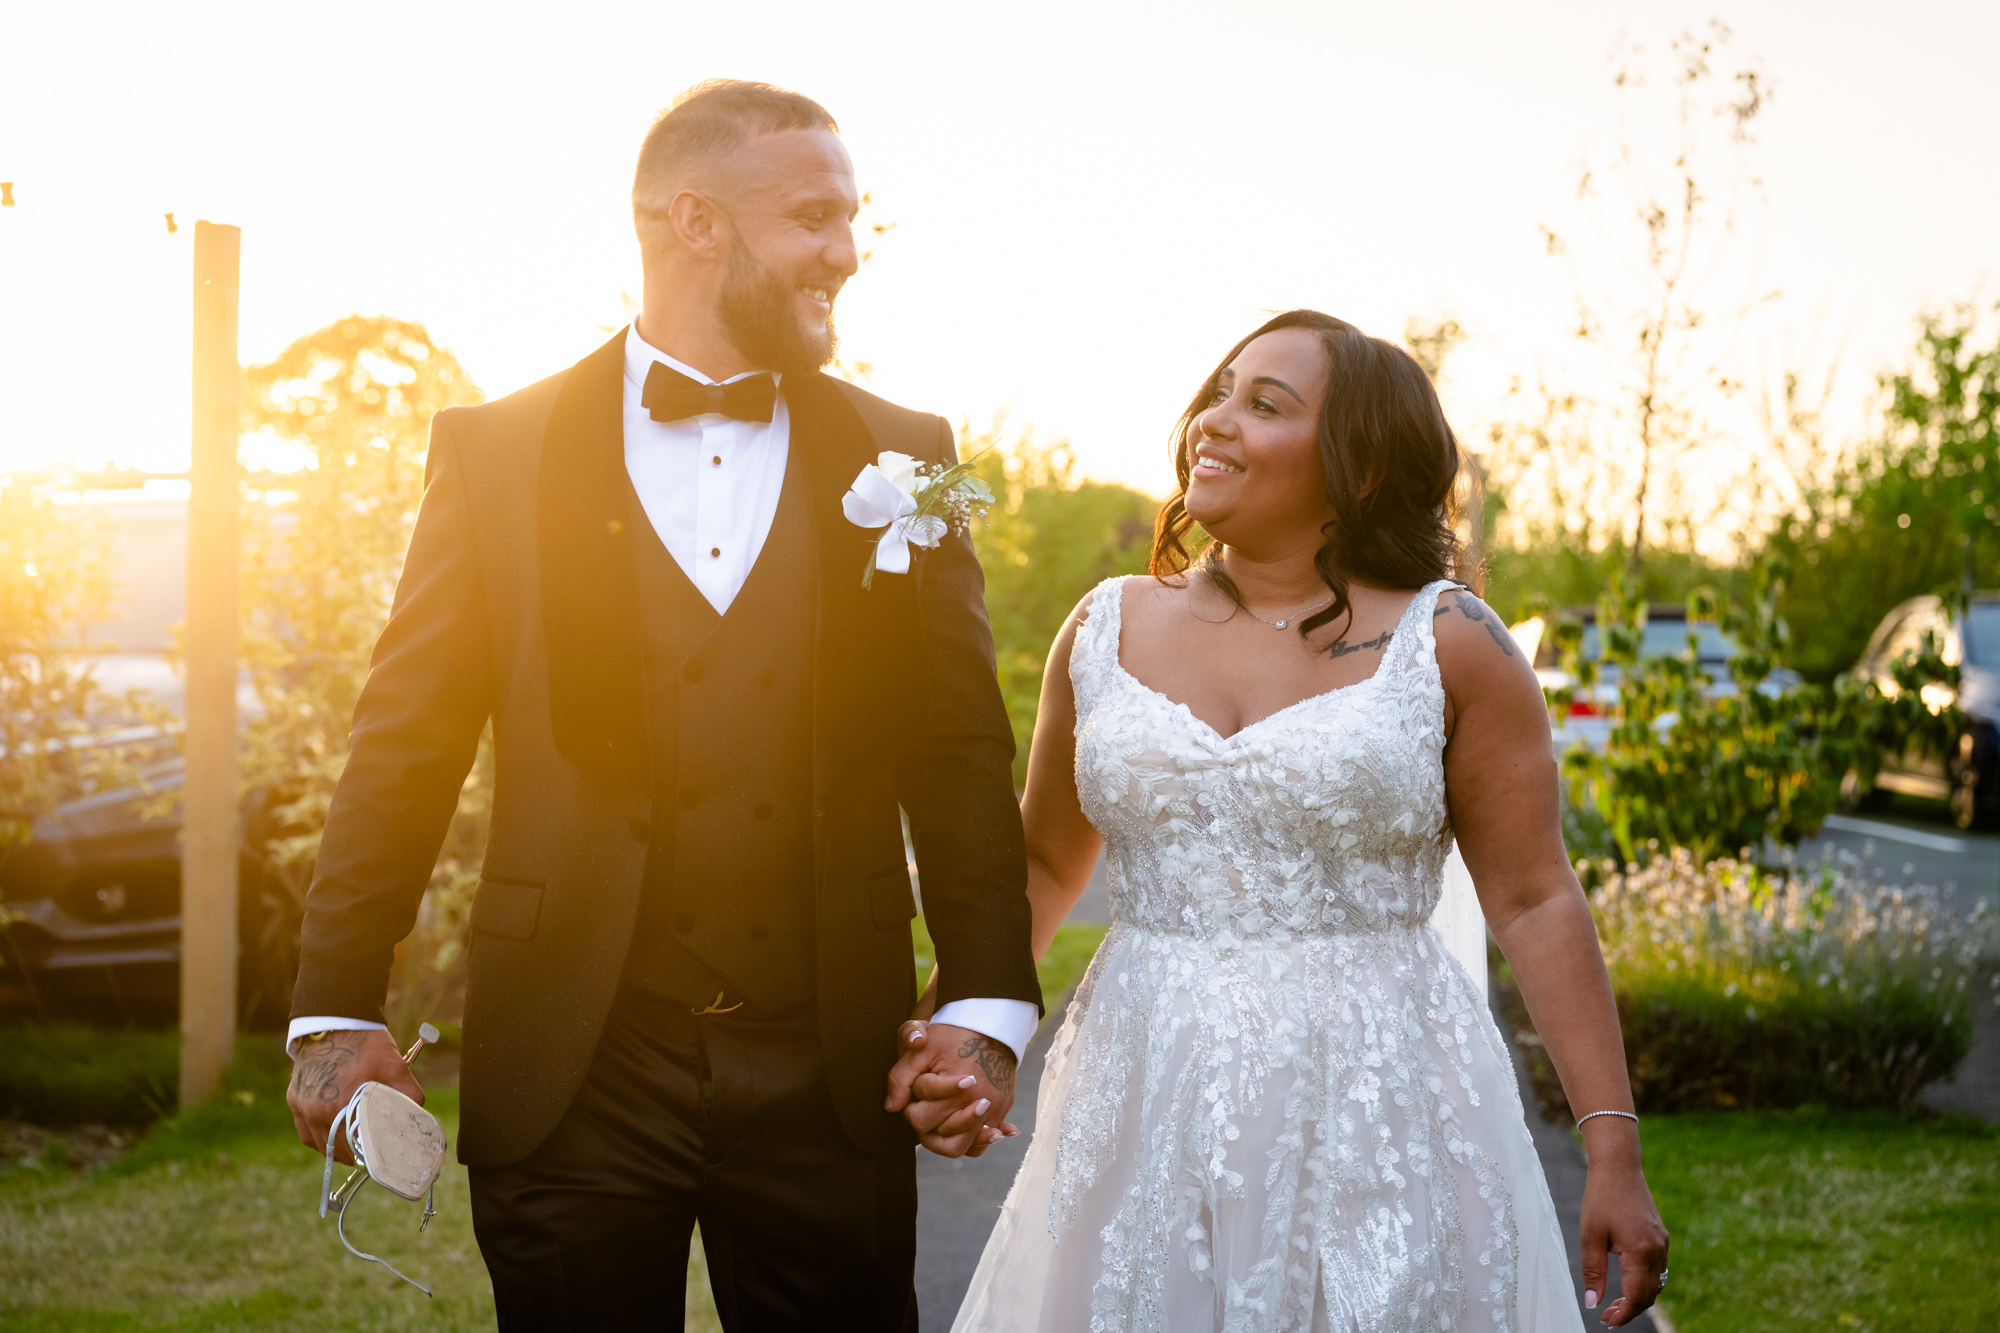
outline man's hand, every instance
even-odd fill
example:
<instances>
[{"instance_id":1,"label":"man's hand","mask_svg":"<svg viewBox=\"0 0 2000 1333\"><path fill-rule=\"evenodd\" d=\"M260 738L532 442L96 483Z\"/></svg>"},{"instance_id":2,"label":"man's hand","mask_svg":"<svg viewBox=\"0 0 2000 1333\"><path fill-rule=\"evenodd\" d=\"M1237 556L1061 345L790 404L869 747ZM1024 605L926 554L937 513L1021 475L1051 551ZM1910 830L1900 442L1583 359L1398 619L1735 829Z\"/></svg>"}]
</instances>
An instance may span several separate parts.
<instances>
[{"instance_id":1,"label":"man's hand","mask_svg":"<svg viewBox=\"0 0 2000 1333\"><path fill-rule=\"evenodd\" d=\"M1013 1051L1002 1042L966 1028L912 1021L902 1026L903 1053L890 1072L887 1111L902 1111L926 1148L945 1157L978 1156L998 1138L1018 1135L1018 1129L1004 1120L1014 1101L1017 1062Z\"/></svg>"},{"instance_id":2,"label":"man's hand","mask_svg":"<svg viewBox=\"0 0 2000 1333\"><path fill-rule=\"evenodd\" d=\"M320 1039L300 1043L286 1097L302 1142L323 1153L331 1122L362 1083L373 1081L392 1087L421 1105L425 1095L387 1032L378 1030L332 1031ZM353 1161L345 1142L335 1144L335 1157L345 1164Z\"/></svg>"}]
</instances>

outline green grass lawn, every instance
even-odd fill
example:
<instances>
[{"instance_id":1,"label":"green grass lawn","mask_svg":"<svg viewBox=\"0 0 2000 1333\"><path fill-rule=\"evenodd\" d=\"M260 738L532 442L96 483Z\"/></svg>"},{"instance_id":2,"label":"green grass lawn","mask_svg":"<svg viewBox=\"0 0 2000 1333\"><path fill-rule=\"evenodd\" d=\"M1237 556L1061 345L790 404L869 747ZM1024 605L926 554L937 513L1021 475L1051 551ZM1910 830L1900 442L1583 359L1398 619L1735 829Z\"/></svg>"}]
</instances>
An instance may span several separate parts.
<instances>
[{"instance_id":1,"label":"green grass lawn","mask_svg":"<svg viewBox=\"0 0 2000 1333\"><path fill-rule=\"evenodd\" d=\"M379 1254L436 1292L431 1300L343 1250L331 1223L315 1216L323 1160L298 1143L283 1094L289 1067L273 1038L245 1038L223 1094L188 1114L160 1121L137 1147L106 1168L78 1172L58 1153L0 1165L0 1333L28 1330L88 1333L199 1328L314 1330L490 1329L494 1323L490 1287L472 1235L464 1168L449 1158L437 1192L438 1215L423 1236L416 1233L421 1207L367 1187L349 1211L349 1235L362 1250ZM21 1108L60 1109L63 1123L87 1118L92 1097L113 1108L156 1106L174 1067L174 1037L60 1028L0 1030L0 1053L22 1057L12 1068ZM1041 969L1051 1008L1080 976L1104 931L1100 927L1066 928ZM685 1328L691 1333L719 1331L698 1244L690 1268ZM438 1087L427 1103L455 1142L458 1094Z\"/></svg>"},{"instance_id":2,"label":"green grass lawn","mask_svg":"<svg viewBox=\"0 0 2000 1333\"><path fill-rule=\"evenodd\" d=\"M1804 1110L1796 1112L1730 1112L1647 1117L1645 1128L1646 1171L1673 1237L1668 1312L1681 1333L1842 1333L1991 1333L2000 1327L2000 1129L1960 1118L1930 1119Z\"/></svg>"}]
</instances>

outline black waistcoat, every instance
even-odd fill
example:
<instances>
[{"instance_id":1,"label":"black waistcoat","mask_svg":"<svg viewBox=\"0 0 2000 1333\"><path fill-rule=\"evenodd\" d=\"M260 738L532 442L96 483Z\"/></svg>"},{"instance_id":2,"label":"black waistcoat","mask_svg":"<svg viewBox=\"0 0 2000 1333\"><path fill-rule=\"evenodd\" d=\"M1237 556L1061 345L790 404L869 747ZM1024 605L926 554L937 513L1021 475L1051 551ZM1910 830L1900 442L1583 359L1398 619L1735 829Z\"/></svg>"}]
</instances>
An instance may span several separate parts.
<instances>
[{"instance_id":1,"label":"black waistcoat","mask_svg":"<svg viewBox=\"0 0 2000 1333\"><path fill-rule=\"evenodd\" d=\"M625 971L628 982L694 1006L709 1005L723 990L769 1012L810 1004L814 991L814 886L812 803L814 621L817 589L814 536L804 468L793 450L770 532L742 589L720 617L677 564L635 503L635 555L655 800L640 912Z\"/></svg>"}]
</instances>

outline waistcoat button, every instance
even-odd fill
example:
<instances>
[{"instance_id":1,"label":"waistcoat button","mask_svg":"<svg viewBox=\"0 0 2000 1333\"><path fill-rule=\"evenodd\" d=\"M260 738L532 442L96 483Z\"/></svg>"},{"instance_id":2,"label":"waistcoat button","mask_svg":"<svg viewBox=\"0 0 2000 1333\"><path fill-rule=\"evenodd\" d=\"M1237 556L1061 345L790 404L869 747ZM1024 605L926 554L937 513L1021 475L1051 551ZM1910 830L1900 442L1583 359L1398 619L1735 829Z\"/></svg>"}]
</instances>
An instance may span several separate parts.
<instances>
[{"instance_id":1,"label":"waistcoat button","mask_svg":"<svg viewBox=\"0 0 2000 1333\"><path fill-rule=\"evenodd\" d=\"M757 801L753 807L753 815L760 819L768 818L772 815L774 808L770 801Z\"/></svg>"},{"instance_id":2,"label":"waistcoat button","mask_svg":"<svg viewBox=\"0 0 2000 1333\"><path fill-rule=\"evenodd\" d=\"M684 787L680 794L680 805L685 809L693 809L700 803L700 795L694 787Z\"/></svg>"},{"instance_id":3,"label":"waistcoat button","mask_svg":"<svg viewBox=\"0 0 2000 1333\"><path fill-rule=\"evenodd\" d=\"M634 840L642 843L650 840L651 826L647 819L635 817L630 824L630 830Z\"/></svg>"},{"instance_id":4,"label":"waistcoat button","mask_svg":"<svg viewBox=\"0 0 2000 1333\"><path fill-rule=\"evenodd\" d=\"M699 663L691 661L684 666L682 673L684 680L690 683L699 682L703 676L703 670Z\"/></svg>"}]
</instances>

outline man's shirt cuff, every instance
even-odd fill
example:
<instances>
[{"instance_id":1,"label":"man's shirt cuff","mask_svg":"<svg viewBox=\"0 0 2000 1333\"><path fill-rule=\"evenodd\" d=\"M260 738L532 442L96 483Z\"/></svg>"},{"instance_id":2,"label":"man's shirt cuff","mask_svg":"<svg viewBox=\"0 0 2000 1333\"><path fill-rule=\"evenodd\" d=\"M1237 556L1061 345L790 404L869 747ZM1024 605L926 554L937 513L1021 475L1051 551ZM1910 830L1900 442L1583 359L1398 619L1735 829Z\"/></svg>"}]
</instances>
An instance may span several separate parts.
<instances>
[{"instance_id":1,"label":"man's shirt cuff","mask_svg":"<svg viewBox=\"0 0 2000 1333\"><path fill-rule=\"evenodd\" d=\"M315 1033L334 1031L387 1031L386 1025L379 1022L337 1017L308 1016L291 1020L288 1030L286 1048L287 1055L296 1059L297 1045L302 1038Z\"/></svg>"},{"instance_id":2,"label":"man's shirt cuff","mask_svg":"<svg viewBox=\"0 0 2000 1333\"><path fill-rule=\"evenodd\" d=\"M1026 1048L1039 1025L1038 1009L1033 1003L1021 1000L993 998L969 998L949 1003L937 1010L930 1021L966 1028L1001 1042L1012 1049L1018 1062L1024 1059Z\"/></svg>"}]
</instances>

